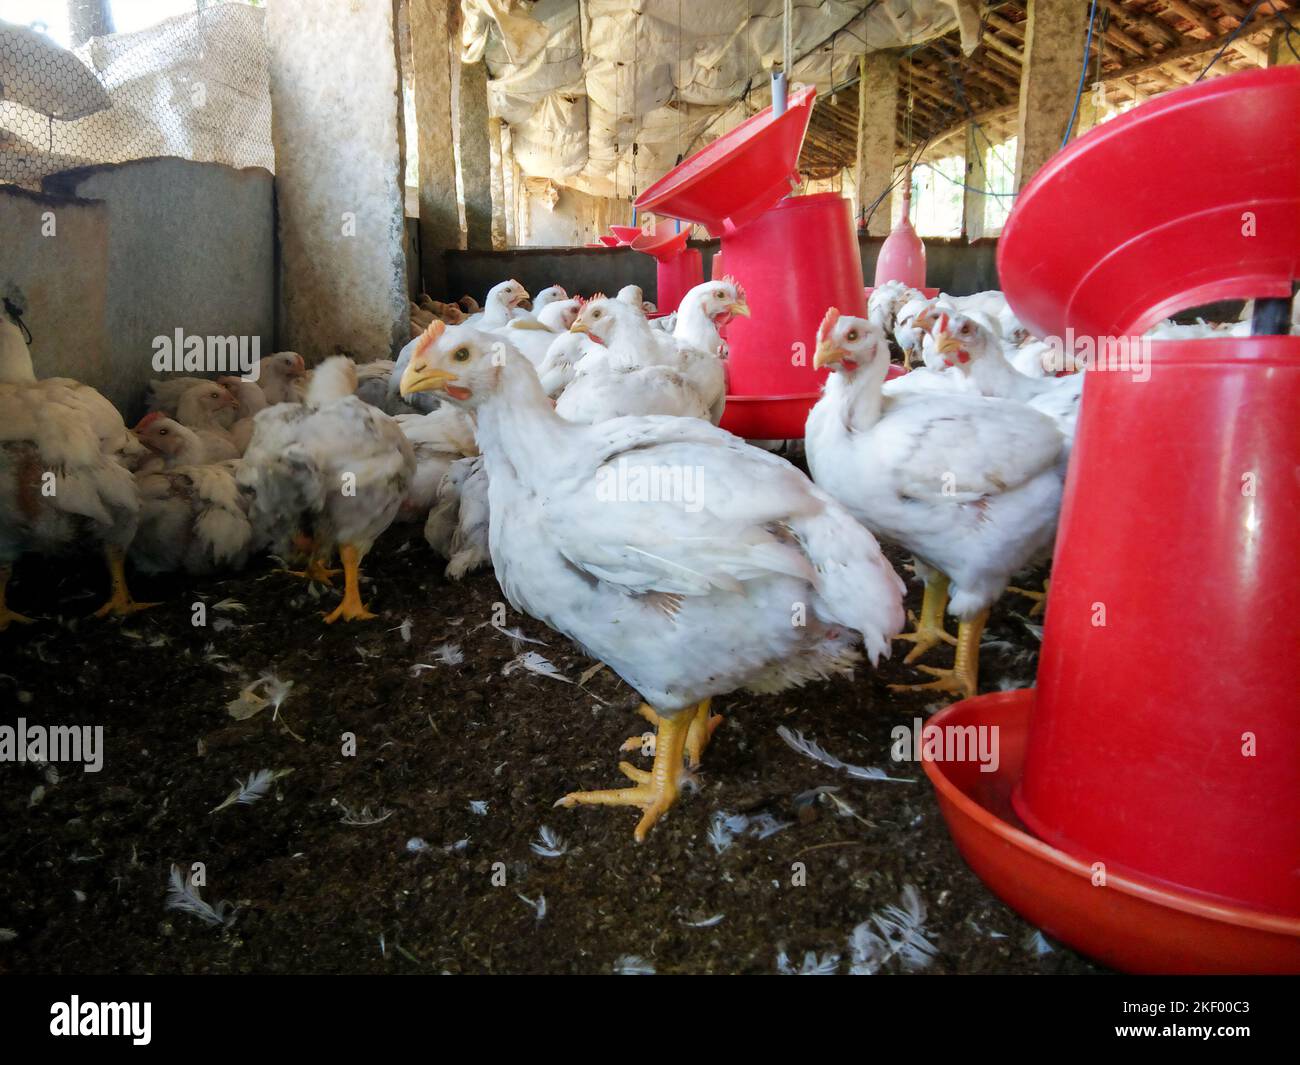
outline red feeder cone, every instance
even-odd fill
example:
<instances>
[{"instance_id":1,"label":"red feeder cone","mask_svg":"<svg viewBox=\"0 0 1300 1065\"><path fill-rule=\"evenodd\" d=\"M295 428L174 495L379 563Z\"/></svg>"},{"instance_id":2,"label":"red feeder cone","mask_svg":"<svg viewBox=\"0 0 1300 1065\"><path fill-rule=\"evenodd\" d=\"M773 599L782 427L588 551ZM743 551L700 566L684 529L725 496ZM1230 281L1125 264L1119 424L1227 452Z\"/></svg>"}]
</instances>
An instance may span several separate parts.
<instances>
[{"instance_id":1,"label":"red feeder cone","mask_svg":"<svg viewBox=\"0 0 1300 1065\"><path fill-rule=\"evenodd\" d=\"M714 236L721 236L726 271L743 285L753 317L736 319L727 326L730 389L722 426L738 435L765 439L802 437L807 414L816 399L826 371L813 371L811 354L818 325L828 306L837 305L847 314L866 314L860 255L846 200L832 194L783 198L797 186L797 163L816 91L807 86L790 95L786 112L778 116L768 107L689 158L641 195L636 208L705 225ZM715 256L711 274L719 276L721 264Z\"/></svg>"},{"instance_id":2,"label":"red feeder cone","mask_svg":"<svg viewBox=\"0 0 1300 1065\"><path fill-rule=\"evenodd\" d=\"M669 314L676 310L685 294L704 280L702 257L698 249L688 249L687 244L690 233L690 226L682 226L679 231L673 223L659 223L652 233L643 233L631 242L632 249L652 255L656 260L656 305L660 314Z\"/></svg>"},{"instance_id":3,"label":"red feeder cone","mask_svg":"<svg viewBox=\"0 0 1300 1065\"><path fill-rule=\"evenodd\" d=\"M1290 296L1300 258L1300 67L1237 74L1172 92L1090 133L1051 160L1021 194L1001 240L998 269L1012 308L1040 336L1131 339L1090 370L1064 497L1036 693L1008 695L968 700L932 719L932 724L997 724L1023 756L1023 773L978 785L964 767L927 763L962 851L996 892L1063 940L1122 969L1188 972L1300 972L1300 703L1293 674L1300 640L1300 497L1295 476L1300 437L1300 338L1271 336L1141 344L1133 337L1171 311L1217 299ZM1163 162L1162 181L1149 181L1150 160Z\"/></svg>"}]
</instances>

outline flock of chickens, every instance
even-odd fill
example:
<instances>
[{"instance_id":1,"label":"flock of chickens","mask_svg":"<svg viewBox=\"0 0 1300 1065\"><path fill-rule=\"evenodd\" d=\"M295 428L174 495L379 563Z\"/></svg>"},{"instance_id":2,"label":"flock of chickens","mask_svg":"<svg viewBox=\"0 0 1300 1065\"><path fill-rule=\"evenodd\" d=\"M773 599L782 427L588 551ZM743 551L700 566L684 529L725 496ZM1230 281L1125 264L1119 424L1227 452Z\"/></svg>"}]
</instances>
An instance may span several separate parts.
<instances>
[{"instance_id":1,"label":"flock of chickens","mask_svg":"<svg viewBox=\"0 0 1300 1065\"><path fill-rule=\"evenodd\" d=\"M583 300L554 285L532 298L516 280L494 286L484 304L423 301L412 308L412 339L394 362L331 357L310 370L295 352L263 357L256 378L172 378L152 383L147 414L131 429L104 396L73 379L36 377L19 306L7 299L0 320L0 631L31 620L8 606L5 587L20 556L99 546L109 568L111 595L99 615L126 615L145 608L127 590L126 561L146 573L239 571L256 553L270 551L303 577L329 584L342 567L344 595L326 622L372 618L360 595L359 566L378 537L394 522L420 522L454 579L490 561L509 603L570 637L635 687L658 730L651 770L620 763L630 787L568 794L559 804L633 805L641 810L638 841L676 800L685 761L696 767L718 722L710 699L742 687L766 693L851 671L863 647L873 665L897 637L910 641L909 664L941 643L956 645L953 668L922 667L937 678L923 687L969 696L976 693L980 634L989 610L1018 571L1049 556L1084 374L1057 377L998 292L932 299L892 282L873 291L866 320L828 310L817 337L815 364L833 371L806 427L807 476L787 460L718 429L727 394L725 324L750 312L743 289L729 277L696 286L672 316L657 316L636 287ZM926 592L913 632L904 633L904 585L880 550L878 537L912 553ZM914 370L891 379L891 338ZM626 491L645 484L677 486L678 491ZM956 638L945 629L945 611L959 619Z\"/></svg>"}]
</instances>

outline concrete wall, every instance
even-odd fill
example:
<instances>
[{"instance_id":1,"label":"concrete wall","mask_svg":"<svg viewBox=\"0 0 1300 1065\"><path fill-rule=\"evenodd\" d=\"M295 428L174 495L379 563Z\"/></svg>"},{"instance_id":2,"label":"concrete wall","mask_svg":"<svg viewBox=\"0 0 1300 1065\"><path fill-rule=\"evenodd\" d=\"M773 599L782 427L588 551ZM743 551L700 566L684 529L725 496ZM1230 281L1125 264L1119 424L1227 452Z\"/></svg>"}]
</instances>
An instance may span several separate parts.
<instances>
[{"instance_id":1,"label":"concrete wall","mask_svg":"<svg viewBox=\"0 0 1300 1065\"><path fill-rule=\"evenodd\" d=\"M46 178L44 196L0 186L0 290L15 286L28 305L26 318L34 336L32 350L38 376L73 376L101 390L131 418L140 412L145 386L152 375L153 339L183 329L187 335L256 337L263 353L274 351L276 274L274 193L271 175L262 169L235 170L221 165L166 158L71 170ZM57 235L41 236L45 212L52 212Z\"/></svg>"},{"instance_id":2,"label":"concrete wall","mask_svg":"<svg viewBox=\"0 0 1300 1065\"><path fill-rule=\"evenodd\" d=\"M612 295L625 284L640 284L648 299L655 300L655 262L649 256L623 248L603 250L579 248L555 249L521 248L503 252L452 251L446 255L449 295L454 298L466 292L481 300L490 286L513 276L534 293L551 284L561 283L570 291L589 295L597 290ZM951 294L962 295L998 287L995 262L997 242L991 239L969 244L959 240L931 239L926 241L929 284ZM875 261L884 238L860 237L864 276L869 282L874 277ZM710 277L712 255L719 247L718 240L690 244L703 252L705 279Z\"/></svg>"}]
</instances>

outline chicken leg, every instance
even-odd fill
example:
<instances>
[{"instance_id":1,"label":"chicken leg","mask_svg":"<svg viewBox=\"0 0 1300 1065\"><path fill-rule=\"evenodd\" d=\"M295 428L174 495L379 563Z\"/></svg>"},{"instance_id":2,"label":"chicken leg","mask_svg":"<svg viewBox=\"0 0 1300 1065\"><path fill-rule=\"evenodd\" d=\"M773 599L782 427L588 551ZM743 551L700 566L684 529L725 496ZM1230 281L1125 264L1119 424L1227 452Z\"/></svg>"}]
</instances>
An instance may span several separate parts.
<instances>
[{"instance_id":1,"label":"chicken leg","mask_svg":"<svg viewBox=\"0 0 1300 1065\"><path fill-rule=\"evenodd\" d=\"M637 768L626 762L620 762L619 770L637 784L632 788L569 793L556 802L555 806L595 805L638 806L644 811L634 833L637 842L642 842L655 823L677 800L682 772L682 761L692 723L697 720L702 709L707 714L708 701L704 700L694 711L685 711L669 717L658 715L658 729L653 769L648 772Z\"/></svg>"},{"instance_id":2,"label":"chicken leg","mask_svg":"<svg viewBox=\"0 0 1300 1065\"><path fill-rule=\"evenodd\" d=\"M724 720L723 716L710 714L711 699L704 699L692 713L685 747L689 769L699 769L704 751L711 740L712 735ZM621 747L622 751L639 750L647 756L654 756L657 748L657 737L655 733L648 732L627 739ZM643 703L638 710L646 720L658 727L662 720L651 707Z\"/></svg>"},{"instance_id":3,"label":"chicken leg","mask_svg":"<svg viewBox=\"0 0 1300 1065\"><path fill-rule=\"evenodd\" d=\"M105 545L105 558L110 572L111 592L109 600L95 612L95 617L117 616L122 617L160 605L156 603L140 603L135 601L130 594L125 577L125 552L119 545Z\"/></svg>"},{"instance_id":4,"label":"chicken leg","mask_svg":"<svg viewBox=\"0 0 1300 1065\"><path fill-rule=\"evenodd\" d=\"M325 623L331 624L341 619L350 621L372 619L378 616L368 611L360 596L359 587L359 570L360 554L355 545L343 544L340 548L340 556L343 564L345 588L342 600L334 611L324 616Z\"/></svg>"},{"instance_id":5,"label":"chicken leg","mask_svg":"<svg viewBox=\"0 0 1300 1065\"><path fill-rule=\"evenodd\" d=\"M1050 593L1050 577L1043 580L1043 588L1041 592L1016 587L1008 586L1007 591L1023 596L1031 600L1035 604L1029 612L1029 617L1039 616L1045 612L1047 598Z\"/></svg>"},{"instance_id":6,"label":"chicken leg","mask_svg":"<svg viewBox=\"0 0 1300 1065\"><path fill-rule=\"evenodd\" d=\"M956 644L956 640L945 629L943 620L948 598L949 579L946 575L936 572L925 584L920 620L914 620L914 631L901 634L895 638L909 641L915 644L903 661L909 665L940 642Z\"/></svg>"},{"instance_id":7,"label":"chicken leg","mask_svg":"<svg viewBox=\"0 0 1300 1065\"><path fill-rule=\"evenodd\" d=\"M0 565L0 632L5 631L11 623L31 624L35 620L8 609L6 601L6 591L12 570L11 564Z\"/></svg>"},{"instance_id":8,"label":"chicken leg","mask_svg":"<svg viewBox=\"0 0 1300 1065\"><path fill-rule=\"evenodd\" d=\"M889 685L892 691L931 691L956 693L967 699L977 695L980 639L989 613L987 608L968 621L960 621L954 665L952 669L942 669L922 665L917 668L940 679L932 682L913 685Z\"/></svg>"},{"instance_id":9,"label":"chicken leg","mask_svg":"<svg viewBox=\"0 0 1300 1065\"><path fill-rule=\"evenodd\" d=\"M294 547L308 558L303 570L296 571L289 569L285 571L291 575L332 587L333 583L332 578L340 574L342 570L330 568L328 564L328 551L322 552L314 539L300 532L293 539Z\"/></svg>"}]
</instances>

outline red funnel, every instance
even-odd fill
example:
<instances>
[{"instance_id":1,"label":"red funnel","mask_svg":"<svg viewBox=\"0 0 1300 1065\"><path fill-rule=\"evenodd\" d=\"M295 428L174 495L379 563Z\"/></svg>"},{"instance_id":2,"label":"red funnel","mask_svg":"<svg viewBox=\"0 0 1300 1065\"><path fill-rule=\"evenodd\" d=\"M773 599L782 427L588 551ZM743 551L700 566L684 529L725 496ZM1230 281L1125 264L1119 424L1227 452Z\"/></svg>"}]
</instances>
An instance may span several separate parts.
<instances>
[{"instance_id":1,"label":"red funnel","mask_svg":"<svg viewBox=\"0 0 1300 1065\"><path fill-rule=\"evenodd\" d=\"M642 231L638 226L611 225L610 230L621 246L631 244L642 235Z\"/></svg>"},{"instance_id":2,"label":"red funnel","mask_svg":"<svg viewBox=\"0 0 1300 1065\"><path fill-rule=\"evenodd\" d=\"M913 288L924 290L926 277L926 256L924 244L910 221L910 167L907 185L903 194L903 210L901 218L882 244L876 263L874 285L878 287L888 281L898 281Z\"/></svg>"},{"instance_id":3,"label":"red funnel","mask_svg":"<svg viewBox=\"0 0 1300 1065\"><path fill-rule=\"evenodd\" d=\"M1171 313L1214 300L1288 295L1300 258L1300 65L1237 73L1170 92L1096 128L1051 159L1020 194L999 242L997 273L1019 319L1040 336L1064 336L1068 326L1080 335L1119 336L1141 332Z\"/></svg>"},{"instance_id":4,"label":"red funnel","mask_svg":"<svg viewBox=\"0 0 1300 1065\"><path fill-rule=\"evenodd\" d=\"M705 225L714 237L754 220L799 184L797 163L810 118L816 89L805 86L790 95L785 113L776 117L769 106L689 157L639 196L636 209Z\"/></svg>"},{"instance_id":5,"label":"red funnel","mask_svg":"<svg viewBox=\"0 0 1300 1065\"><path fill-rule=\"evenodd\" d=\"M678 228L675 223L659 222L652 233L643 233L631 243L632 249L649 254L661 262L667 262L679 255L686 248L691 229L689 225Z\"/></svg>"}]
</instances>

